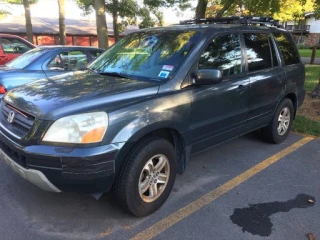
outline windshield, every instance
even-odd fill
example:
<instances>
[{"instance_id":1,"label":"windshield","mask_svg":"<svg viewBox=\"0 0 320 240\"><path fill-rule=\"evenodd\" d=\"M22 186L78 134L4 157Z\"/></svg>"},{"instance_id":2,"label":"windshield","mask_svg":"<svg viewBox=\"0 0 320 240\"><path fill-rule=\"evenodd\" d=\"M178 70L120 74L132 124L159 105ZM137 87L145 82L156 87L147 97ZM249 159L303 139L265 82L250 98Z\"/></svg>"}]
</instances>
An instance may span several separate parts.
<instances>
[{"instance_id":1,"label":"windshield","mask_svg":"<svg viewBox=\"0 0 320 240\"><path fill-rule=\"evenodd\" d=\"M43 49L35 48L23 54L6 64L4 64L8 67L16 69L22 69L29 65L32 62L41 56L44 51L45 53L45 50Z\"/></svg>"},{"instance_id":2,"label":"windshield","mask_svg":"<svg viewBox=\"0 0 320 240\"><path fill-rule=\"evenodd\" d=\"M88 68L102 74L109 74L113 76L120 76L140 79L155 80L159 81L169 79L178 68L182 62L199 39L200 33L195 31L150 31L146 32L139 32L129 35L121 40L92 63L90 64Z\"/></svg>"}]
</instances>

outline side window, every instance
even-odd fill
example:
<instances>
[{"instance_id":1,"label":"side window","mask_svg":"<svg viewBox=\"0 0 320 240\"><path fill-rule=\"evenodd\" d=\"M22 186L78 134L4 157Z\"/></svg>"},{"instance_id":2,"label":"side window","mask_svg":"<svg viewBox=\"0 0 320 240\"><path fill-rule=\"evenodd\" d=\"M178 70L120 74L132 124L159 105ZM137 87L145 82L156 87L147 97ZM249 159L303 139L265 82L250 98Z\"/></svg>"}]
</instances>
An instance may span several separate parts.
<instances>
[{"instance_id":1,"label":"side window","mask_svg":"<svg viewBox=\"0 0 320 240\"><path fill-rule=\"evenodd\" d=\"M71 71L78 70L85 67L88 61L87 60L87 56L81 51L75 50L77 51L70 51L62 52L57 55L50 61L48 65L48 69L53 70L60 70Z\"/></svg>"},{"instance_id":2,"label":"side window","mask_svg":"<svg viewBox=\"0 0 320 240\"><path fill-rule=\"evenodd\" d=\"M220 68L223 72L223 76L228 76L236 74L241 73L241 49L239 36L236 34L229 34L213 39L212 41L206 48L201 55L199 61L199 69Z\"/></svg>"},{"instance_id":3,"label":"side window","mask_svg":"<svg viewBox=\"0 0 320 240\"><path fill-rule=\"evenodd\" d=\"M103 51L94 50L90 50L88 51L90 55L93 60L99 57L103 52Z\"/></svg>"},{"instance_id":4,"label":"side window","mask_svg":"<svg viewBox=\"0 0 320 240\"><path fill-rule=\"evenodd\" d=\"M289 35L281 33L274 33L275 38L282 54L284 59L285 65L290 65L300 63L300 58L294 46L294 43Z\"/></svg>"},{"instance_id":5,"label":"side window","mask_svg":"<svg viewBox=\"0 0 320 240\"><path fill-rule=\"evenodd\" d=\"M247 52L248 68L249 72L252 71L256 71L266 69L272 67L272 58L270 50L269 41L267 34L253 33L248 33L244 34L244 38Z\"/></svg>"},{"instance_id":6,"label":"side window","mask_svg":"<svg viewBox=\"0 0 320 240\"><path fill-rule=\"evenodd\" d=\"M32 48L30 47L20 40L19 39L11 38L2 38L4 37L0 38L0 43L2 46L4 54L5 53L16 53L21 54L26 52Z\"/></svg>"}]
</instances>

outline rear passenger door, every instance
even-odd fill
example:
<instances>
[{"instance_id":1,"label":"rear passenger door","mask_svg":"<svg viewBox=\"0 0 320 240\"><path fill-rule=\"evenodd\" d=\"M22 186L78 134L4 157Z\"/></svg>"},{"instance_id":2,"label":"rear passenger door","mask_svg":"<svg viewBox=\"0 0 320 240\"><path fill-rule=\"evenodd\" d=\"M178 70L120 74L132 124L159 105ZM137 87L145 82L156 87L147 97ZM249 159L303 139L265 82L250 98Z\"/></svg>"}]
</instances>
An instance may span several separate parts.
<instances>
[{"instance_id":1,"label":"rear passenger door","mask_svg":"<svg viewBox=\"0 0 320 240\"><path fill-rule=\"evenodd\" d=\"M299 107L302 102L304 98L304 83L305 75L304 66L300 59L299 55L294 42L292 38L289 33L282 32L278 32L273 34L282 56L283 66L287 76L287 92L295 93L297 97L298 105Z\"/></svg>"},{"instance_id":2,"label":"rear passenger door","mask_svg":"<svg viewBox=\"0 0 320 240\"><path fill-rule=\"evenodd\" d=\"M248 117L248 123L250 124L256 120L257 125L266 124L270 121L274 111L285 90L286 73L280 64L280 58L275 47L275 43L270 33L256 33L243 33L245 48L246 48L247 64L246 68L247 74L250 79L250 97Z\"/></svg>"}]
</instances>

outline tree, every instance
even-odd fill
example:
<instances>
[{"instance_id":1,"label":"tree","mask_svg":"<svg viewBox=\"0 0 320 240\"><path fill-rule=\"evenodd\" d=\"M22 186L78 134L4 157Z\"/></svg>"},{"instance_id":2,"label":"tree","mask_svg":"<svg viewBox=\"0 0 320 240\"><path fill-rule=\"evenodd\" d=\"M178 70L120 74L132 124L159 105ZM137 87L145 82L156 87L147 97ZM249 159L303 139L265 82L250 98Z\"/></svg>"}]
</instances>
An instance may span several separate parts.
<instances>
[{"instance_id":1,"label":"tree","mask_svg":"<svg viewBox=\"0 0 320 240\"><path fill-rule=\"evenodd\" d=\"M103 0L77 0L78 5L87 13L91 12L94 10L96 14L96 24L98 39L98 44L99 48L104 48L104 49L109 47L108 38L108 32L106 20L106 12L105 1Z\"/></svg>"},{"instance_id":2,"label":"tree","mask_svg":"<svg viewBox=\"0 0 320 240\"><path fill-rule=\"evenodd\" d=\"M196 19L198 19L205 18L208 2L208 0L198 0L197 6L196 9L196 15L195 13Z\"/></svg>"},{"instance_id":3,"label":"tree","mask_svg":"<svg viewBox=\"0 0 320 240\"><path fill-rule=\"evenodd\" d=\"M65 18L65 0L58 0L59 10L59 28L60 44L62 45L66 45L66 35Z\"/></svg>"},{"instance_id":4,"label":"tree","mask_svg":"<svg viewBox=\"0 0 320 240\"><path fill-rule=\"evenodd\" d=\"M33 36L32 25L30 9L30 4L33 4L37 2L37 0L6 0L7 3L16 4L23 4L25 12L26 30L27 37L29 42L33 43Z\"/></svg>"}]
</instances>

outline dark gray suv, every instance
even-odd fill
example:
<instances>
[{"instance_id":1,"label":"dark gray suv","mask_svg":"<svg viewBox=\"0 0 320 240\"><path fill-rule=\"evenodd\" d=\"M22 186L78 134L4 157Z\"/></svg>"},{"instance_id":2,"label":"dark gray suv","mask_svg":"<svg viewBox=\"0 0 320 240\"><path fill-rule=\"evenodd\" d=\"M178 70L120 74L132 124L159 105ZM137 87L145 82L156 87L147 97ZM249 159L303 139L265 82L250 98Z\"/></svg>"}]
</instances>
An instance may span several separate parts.
<instances>
[{"instance_id":1,"label":"dark gray suv","mask_svg":"<svg viewBox=\"0 0 320 240\"><path fill-rule=\"evenodd\" d=\"M248 24L238 24L212 23L213 19L203 24L191 22L173 26L140 30L122 39L93 62L88 69L36 81L8 92L1 103L0 124L0 156L21 176L44 190L56 192L71 191L90 193L102 193L112 189L116 198L123 207L136 216L144 216L157 210L167 199L174 184L176 173L183 173L191 155L259 128L263 138L274 143L281 143L289 134L296 111L304 99L304 87L305 71L294 43L289 33L276 27L264 26L255 26L252 22Z\"/></svg>"}]
</instances>

